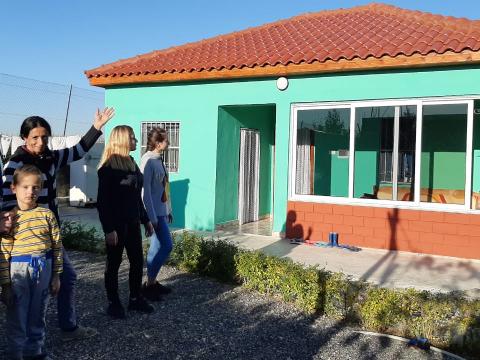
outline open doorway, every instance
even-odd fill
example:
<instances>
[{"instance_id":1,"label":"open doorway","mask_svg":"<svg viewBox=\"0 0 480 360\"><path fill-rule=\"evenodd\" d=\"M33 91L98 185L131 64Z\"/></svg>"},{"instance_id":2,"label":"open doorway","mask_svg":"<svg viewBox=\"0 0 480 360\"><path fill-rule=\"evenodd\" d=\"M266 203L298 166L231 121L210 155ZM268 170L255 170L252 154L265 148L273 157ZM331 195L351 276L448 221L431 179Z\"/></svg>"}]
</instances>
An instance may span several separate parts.
<instances>
[{"instance_id":1,"label":"open doorway","mask_svg":"<svg viewBox=\"0 0 480 360\"><path fill-rule=\"evenodd\" d=\"M273 182L275 145L274 141L275 129L275 105L243 105L241 106L223 106L219 108L219 114L217 146L217 169L215 203L215 219L216 229L232 232L265 235L271 235L272 231L273 205Z\"/></svg>"}]
</instances>

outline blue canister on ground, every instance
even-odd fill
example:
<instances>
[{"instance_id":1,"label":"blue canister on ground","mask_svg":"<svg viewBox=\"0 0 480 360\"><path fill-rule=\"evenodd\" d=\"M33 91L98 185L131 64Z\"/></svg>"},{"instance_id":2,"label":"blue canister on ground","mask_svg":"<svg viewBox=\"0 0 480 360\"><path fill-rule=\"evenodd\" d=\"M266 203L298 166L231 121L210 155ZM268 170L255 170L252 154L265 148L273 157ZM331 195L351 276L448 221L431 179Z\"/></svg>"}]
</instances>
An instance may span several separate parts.
<instances>
[{"instance_id":1,"label":"blue canister on ground","mask_svg":"<svg viewBox=\"0 0 480 360\"><path fill-rule=\"evenodd\" d=\"M330 232L329 235L329 242L330 246L334 247L338 247L338 233L334 232Z\"/></svg>"}]
</instances>

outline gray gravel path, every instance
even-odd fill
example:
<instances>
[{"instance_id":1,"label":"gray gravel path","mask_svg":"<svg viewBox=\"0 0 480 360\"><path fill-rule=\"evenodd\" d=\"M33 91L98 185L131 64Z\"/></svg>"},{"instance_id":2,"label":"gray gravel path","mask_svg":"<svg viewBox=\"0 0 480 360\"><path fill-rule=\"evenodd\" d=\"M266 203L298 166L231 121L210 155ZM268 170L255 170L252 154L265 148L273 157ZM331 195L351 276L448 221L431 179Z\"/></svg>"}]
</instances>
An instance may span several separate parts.
<instances>
[{"instance_id":1,"label":"gray gravel path","mask_svg":"<svg viewBox=\"0 0 480 360\"><path fill-rule=\"evenodd\" d=\"M337 360L346 359L425 359L432 360L449 358L433 352L428 353L408 348L400 341L357 334L353 329L325 318L312 318L304 315L293 306L242 288L223 284L166 267L161 272L161 281L172 287L174 291L164 301L155 304L156 312L150 315L129 313L127 319L112 321L105 314L106 299L103 284L104 259L100 256L77 252L69 252L79 275L77 290L78 308L82 324L97 327L99 336L80 342L61 343L55 323L54 304L49 308L47 348L54 359L261 359L311 359L320 360L333 359ZM122 297L126 303L128 292L127 286L128 268L124 260L120 278ZM4 307L0 311L0 358L4 358Z\"/></svg>"}]
</instances>

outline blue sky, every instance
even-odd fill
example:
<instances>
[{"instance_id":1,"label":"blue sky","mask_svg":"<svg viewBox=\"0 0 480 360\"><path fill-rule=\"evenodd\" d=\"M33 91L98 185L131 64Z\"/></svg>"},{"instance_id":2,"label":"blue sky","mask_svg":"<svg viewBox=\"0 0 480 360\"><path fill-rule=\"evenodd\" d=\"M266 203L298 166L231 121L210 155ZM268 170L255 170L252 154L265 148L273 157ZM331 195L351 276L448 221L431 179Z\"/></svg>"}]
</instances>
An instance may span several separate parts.
<instances>
[{"instance_id":1,"label":"blue sky","mask_svg":"<svg viewBox=\"0 0 480 360\"><path fill-rule=\"evenodd\" d=\"M82 71L107 63L155 50L207 38L290 17L303 13L365 4L371 1L290 0L194 1L156 1L138 0L134 1L92 0L69 1L63 0L17 0L3 2L0 13L0 42L2 49L0 57L0 73L8 74L88 88L88 83ZM480 1L471 0L441 1L387 0L386 3L406 8L474 19L480 18Z\"/></svg>"}]
</instances>

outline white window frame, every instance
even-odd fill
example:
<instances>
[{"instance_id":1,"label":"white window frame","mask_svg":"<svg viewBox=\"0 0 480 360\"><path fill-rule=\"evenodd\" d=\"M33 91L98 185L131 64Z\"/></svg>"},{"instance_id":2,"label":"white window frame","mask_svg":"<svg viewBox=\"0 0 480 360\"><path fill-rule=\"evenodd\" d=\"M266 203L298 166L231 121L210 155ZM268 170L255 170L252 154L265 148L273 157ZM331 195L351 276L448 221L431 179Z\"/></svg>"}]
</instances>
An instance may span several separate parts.
<instances>
[{"instance_id":1,"label":"white window frame","mask_svg":"<svg viewBox=\"0 0 480 360\"><path fill-rule=\"evenodd\" d=\"M169 148L178 150L178 154L176 171L172 171L171 169L167 169L169 173L174 174L178 174L180 170L180 158L181 138L180 134L181 128L181 122L178 120L145 120L140 122L140 136L143 137L143 125L146 124L160 125L165 124L165 130L166 128L166 124L178 124L178 146L169 145ZM141 138L140 149L140 153L142 154L144 147L146 150L146 146L143 145L143 138ZM147 136L147 134L144 135ZM168 134L168 129L167 132Z\"/></svg>"},{"instance_id":2,"label":"white window frame","mask_svg":"<svg viewBox=\"0 0 480 360\"><path fill-rule=\"evenodd\" d=\"M473 144L474 100L479 100L480 96L461 96L457 97L398 99L392 99L364 101L304 103L291 103L289 160L288 197L289 201L296 201L337 204L348 204L353 205L427 210L468 213L480 213L480 210L471 209L472 184ZM355 150L355 130L355 123L356 109L364 107L395 106L408 106L416 106L416 124L414 201L404 201L354 198ZM338 108L350 108L350 132L348 197L344 197L313 195L303 195L295 194L296 153L297 117L298 110L323 110ZM466 151L465 198L464 204L447 204L420 202L421 187L420 186L422 138L423 106L428 105L447 105L450 104L467 104L467 132ZM396 123L394 136L398 137L399 127Z\"/></svg>"}]
</instances>

